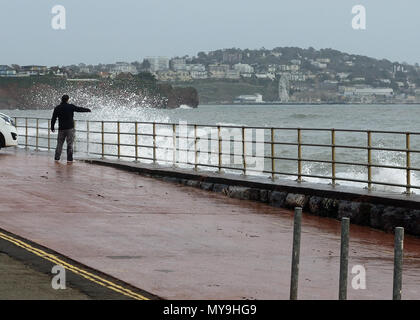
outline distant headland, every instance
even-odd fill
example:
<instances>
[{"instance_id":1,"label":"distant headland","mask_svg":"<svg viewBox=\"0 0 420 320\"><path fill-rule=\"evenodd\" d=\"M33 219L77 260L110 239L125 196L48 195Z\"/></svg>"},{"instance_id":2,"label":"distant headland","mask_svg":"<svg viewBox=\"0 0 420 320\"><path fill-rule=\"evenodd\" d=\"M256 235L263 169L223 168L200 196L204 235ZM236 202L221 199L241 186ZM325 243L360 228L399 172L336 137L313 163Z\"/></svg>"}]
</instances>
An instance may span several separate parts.
<instances>
[{"instance_id":1,"label":"distant headland","mask_svg":"<svg viewBox=\"0 0 420 320\"><path fill-rule=\"evenodd\" d=\"M184 104L194 107L199 103L206 104L259 103L326 104L407 104L420 103L420 68L418 64L411 65L404 62L397 62L341 52L333 49L323 49L288 47L278 47L273 49L224 49L207 52L198 52L196 56L168 57L147 57L140 61L92 65L81 64L60 67L4 65L0 66L0 105L5 105L8 99L15 103L14 93L5 93L5 88L10 87L10 81L30 83L36 88L46 86L48 91L56 83L72 83L70 87L89 87L95 91L98 85L106 89L104 92L111 94L114 88L134 90L135 94L154 107L172 108ZM81 79L92 79L92 83Z\"/></svg>"}]
</instances>

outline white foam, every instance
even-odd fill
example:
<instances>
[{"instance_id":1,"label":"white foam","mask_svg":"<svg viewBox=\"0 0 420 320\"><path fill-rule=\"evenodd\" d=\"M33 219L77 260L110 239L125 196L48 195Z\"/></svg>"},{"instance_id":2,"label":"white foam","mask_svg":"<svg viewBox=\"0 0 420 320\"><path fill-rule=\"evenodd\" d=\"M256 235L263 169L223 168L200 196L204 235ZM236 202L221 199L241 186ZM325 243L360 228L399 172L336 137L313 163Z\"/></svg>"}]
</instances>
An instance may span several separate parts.
<instances>
[{"instance_id":1,"label":"white foam","mask_svg":"<svg viewBox=\"0 0 420 320\"><path fill-rule=\"evenodd\" d=\"M184 104L180 106L179 109L193 109L193 108L187 105L184 105Z\"/></svg>"}]
</instances>

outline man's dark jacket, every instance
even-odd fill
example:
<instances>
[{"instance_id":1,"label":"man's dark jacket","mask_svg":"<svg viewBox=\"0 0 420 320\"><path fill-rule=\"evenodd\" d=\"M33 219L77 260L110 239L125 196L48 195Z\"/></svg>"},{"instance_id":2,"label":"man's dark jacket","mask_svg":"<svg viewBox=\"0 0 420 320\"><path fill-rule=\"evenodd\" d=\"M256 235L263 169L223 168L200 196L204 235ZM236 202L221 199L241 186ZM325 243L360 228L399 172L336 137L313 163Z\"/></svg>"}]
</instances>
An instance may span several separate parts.
<instances>
[{"instance_id":1,"label":"man's dark jacket","mask_svg":"<svg viewBox=\"0 0 420 320\"><path fill-rule=\"evenodd\" d=\"M51 123L51 127L54 131L55 124L58 117L59 123L59 130L64 130L73 129L74 127L74 112L91 112L91 110L87 108L79 107L76 106L72 104L65 103L61 103L61 104L55 107L52 118Z\"/></svg>"}]
</instances>

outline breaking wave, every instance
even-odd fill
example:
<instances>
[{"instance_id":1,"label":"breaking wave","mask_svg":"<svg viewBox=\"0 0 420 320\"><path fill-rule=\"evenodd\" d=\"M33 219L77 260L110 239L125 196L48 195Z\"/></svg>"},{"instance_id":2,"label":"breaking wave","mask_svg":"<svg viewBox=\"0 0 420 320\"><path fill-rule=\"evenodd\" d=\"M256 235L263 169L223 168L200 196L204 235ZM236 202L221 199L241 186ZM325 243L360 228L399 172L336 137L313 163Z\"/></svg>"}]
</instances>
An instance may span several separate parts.
<instances>
[{"instance_id":1,"label":"breaking wave","mask_svg":"<svg viewBox=\"0 0 420 320\"><path fill-rule=\"evenodd\" d=\"M89 87L82 87L72 88L66 91L48 87L43 90L38 90L33 93L34 104L41 106L48 106L49 109L59 103L62 95L70 92L70 103L89 108L93 111L89 116L89 120L108 121L134 121L132 120L141 121L169 122L169 118L163 109L159 109L164 105L165 100L158 96L152 96L140 93L134 93L129 90L120 89L111 92ZM76 116L83 119L87 115L79 114Z\"/></svg>"}]
</instances>

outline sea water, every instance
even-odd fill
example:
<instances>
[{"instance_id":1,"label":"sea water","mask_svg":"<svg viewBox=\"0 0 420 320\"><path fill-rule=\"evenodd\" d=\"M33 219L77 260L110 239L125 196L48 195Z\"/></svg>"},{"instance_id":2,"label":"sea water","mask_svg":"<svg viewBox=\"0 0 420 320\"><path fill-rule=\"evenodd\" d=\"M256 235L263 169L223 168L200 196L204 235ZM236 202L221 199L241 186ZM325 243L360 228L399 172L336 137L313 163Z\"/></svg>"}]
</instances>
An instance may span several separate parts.
<instances>
[{"instance_id":1,"label":"sea water","mask_svg":"<svg viewBox=\"0 0 420 320\"><path fill-rule=\"evenodd\" d=\"M149 122L187 124L187 133L186 146L191 152L186 152L186 159L181 159L179 155L173 155L173 128L169 125L158 126L158 134L165 136L157 139L158 151L157 156L163 164L170 164L173 158L176 162L195 163L193 124L267 128L264 132L264 141L269 142L271 138L270 127L283 128L294 128L290 130L275 130L275 142L297 143L297 128L369 130L407 132L420 132L420 105L233 105L202 105L194 109L185 106L175 109L157 109L149 107L134 107L129 105L97 104L93 101L89 106L93 112L88 114L76 114L77 120ZM406 149L406 134L392 134L372 133L372 147ZM404 167L406 163L406 152L372 150L372 159L375 164ZM372 168L372 180L387 183L406 184L406 170L383 168ZM367 133L336 131L336 145L367 146ZM336 164L336 177L360 180L367 180L367 167ZM336 148L336 161L359 163L367 163L367 150ZM302 142L306 144L331 144L331 131L302 130ZM332 176L332 167L330 163L302 162L302 174L322 176ZM325 148L304 146L302 152L302 159L332 160L332 148ZM289 160L275 160L275 170L279 172L290 173L295 175L278 175L282 178L296 179L297 169L297 161ZM13 117L35 117L50 118L53 110L0 110ZM275 145L274 152L276 157L287 158L297 158L297 146ZM79 151L99 151L101 145L93 144L88 148L86 144L86 137L82 134L78 134ZM216 151L209 159L206 153L200 154L200 163L211 162L217 164L217 145L209 143L209 151ZM420 135L410 135L411 150L420 150ZM420 169L420 153L412 152L411 157L411 167ZM420 186L420 172L411 171L411 185ZM134 144L136 138L132 135L121 135L121 144ZM138 153L145 158L152 157L152 148L138 148ZM133 148L121 147L122 160L127 155L133 156L135 152ZM121 124L121 132L134 133L134 124ZM374 188L383 191L401 191L405 189L378 185ZM140 137L140 145L153 146L152 137ZM139 133L152 133L152 125L139 125ZM332 183L327 179L303 177L307 181L325 183ZM366 187L365 183L338 181L339 184ZM107 146L106 154L117 155L117 146ZM105 140L111 143L116 143L117 139L115 134L107 134ZM90 134L90 142L100 142L101 134ZM105 131L116 132L116 124L105 124ZM101 131L100 123L91 123L90 131ZM263 170L271 171L271 159L266 158ZM266 156L271 156L271 146L266 144L263 151ZM226 166L238 169L237 173L241 173L241 165L234 163ZM30 129L29 135L35 135L34 129ZM214 129L208 127L208 136ZM40 135L47 136L46 129ZM242 140L241 136L233 139Z\"/></svg>"}]
</instances>

